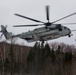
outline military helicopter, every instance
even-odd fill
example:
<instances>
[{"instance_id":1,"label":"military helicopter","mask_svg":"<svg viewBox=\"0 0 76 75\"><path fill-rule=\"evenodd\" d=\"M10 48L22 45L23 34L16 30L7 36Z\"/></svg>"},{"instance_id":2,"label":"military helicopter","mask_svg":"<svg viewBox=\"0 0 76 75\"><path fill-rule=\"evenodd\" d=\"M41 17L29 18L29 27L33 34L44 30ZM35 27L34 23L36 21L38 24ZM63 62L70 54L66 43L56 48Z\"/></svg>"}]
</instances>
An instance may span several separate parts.
<instances>
[{"instance_id":1,"label":"military helicopter","mask_svg":"<svg viewBox=\"0 0 76 75\"><path fill-rule=\"evenodd\" d=\"M55 39L62 37L67 36L71 37L72 36L71 32L73 31L76 31L76 30L72 30L72 31L67 27L62 25L63 24L54 24L57 22L64 19L74 15L76 14L76 12L66 16L57 20L53 22L49 22L49 6L46 6L46 16L47 22L42 22L42 21L27 17L19 14L15 14L15 15L29 20L40 23L42 24L27 25L14 25L14 27L20 27L35 26L39 26L43 25L43 27L37 28L33 30L30 31L30 29L28 32L20 33L22 34L12 35L13 34L7 31L5 26L1 25L1 31L0 32L4 33L2 34L1 36L1 38L3 34L5 34L4 35L6 38L7 39L18 37L27 41L27 42L42 41L44 44L44 41ZM76 24L76 23L63 23L66 24Z\"/></svg>"}]
</instances>

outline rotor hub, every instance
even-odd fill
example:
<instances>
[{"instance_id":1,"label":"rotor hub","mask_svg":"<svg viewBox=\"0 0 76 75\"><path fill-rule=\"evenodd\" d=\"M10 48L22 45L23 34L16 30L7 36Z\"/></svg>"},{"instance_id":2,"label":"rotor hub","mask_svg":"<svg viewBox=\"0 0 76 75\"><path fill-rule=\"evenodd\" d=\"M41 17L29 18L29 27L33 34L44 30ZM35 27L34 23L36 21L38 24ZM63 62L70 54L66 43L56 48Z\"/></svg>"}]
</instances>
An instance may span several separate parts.
<instances>
[{"instance_id":1,"label":"rotor hub","mask_svg":"<svg viewBox=\"0 0 76 75\"><path fill-rule=\"evenodd\" d=\"M48 22L43 24L47 25L45 26L49 26L53 23Z\"/></svg>"}]
</instances>

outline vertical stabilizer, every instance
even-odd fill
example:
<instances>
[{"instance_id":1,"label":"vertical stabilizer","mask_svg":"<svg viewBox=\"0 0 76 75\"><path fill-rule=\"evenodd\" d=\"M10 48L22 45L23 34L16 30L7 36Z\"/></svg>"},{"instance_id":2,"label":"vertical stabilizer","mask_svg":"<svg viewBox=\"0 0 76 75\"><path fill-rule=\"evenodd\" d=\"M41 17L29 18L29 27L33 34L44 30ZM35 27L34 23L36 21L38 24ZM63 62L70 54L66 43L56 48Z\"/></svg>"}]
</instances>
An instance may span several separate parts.
<instances>
[{"instance_id":1,"label":"vertical stabilizer","mask_svg":"<svg viewBox=\"0 0 76 75\"><path fill-rule=\"evenodd\" d=\"M2 24L1 27L1 31L0 31L2 34L3 35L4 35L6 39L10 39L12 37L12 33L11 33L6 30L6 26L5 28Z\"/></svg>"}]
</instances>

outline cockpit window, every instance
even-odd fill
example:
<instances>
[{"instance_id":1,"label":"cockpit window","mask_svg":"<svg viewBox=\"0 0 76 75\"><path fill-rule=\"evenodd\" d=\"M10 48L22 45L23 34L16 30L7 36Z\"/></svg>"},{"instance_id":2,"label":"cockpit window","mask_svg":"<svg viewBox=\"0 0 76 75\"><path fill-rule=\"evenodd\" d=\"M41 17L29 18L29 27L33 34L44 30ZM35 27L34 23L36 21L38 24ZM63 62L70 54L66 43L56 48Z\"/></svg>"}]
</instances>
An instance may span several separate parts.
<instances>
[{"instance_id":1,"label":"cockpit window","mask_svg":"<svg viewBox=\"0 0 76 75\"><path fill-rule=\"evenodd\" d=\"M65 26L64 29L67 29Z\"/></svg>"},{"instance_id":2,"label":"cockpit window","mask_svg":"<svg viewBox=\"0 0 76 75\"><path fill-rule=\"evenodd\" d=\"M62 28L59 28L59 31L62 31Z\"/></svg>"}]
</instances>

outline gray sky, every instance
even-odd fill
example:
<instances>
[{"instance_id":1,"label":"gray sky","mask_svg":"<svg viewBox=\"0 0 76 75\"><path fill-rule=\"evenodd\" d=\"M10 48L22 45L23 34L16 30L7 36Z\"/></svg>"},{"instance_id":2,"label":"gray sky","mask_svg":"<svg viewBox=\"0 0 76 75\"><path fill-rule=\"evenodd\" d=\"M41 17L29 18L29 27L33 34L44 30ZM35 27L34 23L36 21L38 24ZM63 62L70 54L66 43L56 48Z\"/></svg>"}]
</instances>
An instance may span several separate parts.
<instances>
[{"instance_id":1,"label":"gray sky","mask_svg":"<svg viewBox=\"0 0 76 75\"><path fill-rule=\"evenodd\" d=\"M24 28L16 28L12 27L13 25L24 24L35 24L37 23L32 21L19 17L15 16L14 14L16 13L26 16L40 20L45 22L47 21L46 19L45 6L48 5L50 6L50 22L52 22L63 17L72 13L76 12L76 0L0 0L0 25L8 25L8 31L13 32L15 34L16 34L28 31L29 30L33 30L34 28L38 28L36 27L33 28L33 27L28 28L30 27ZM76 36L76 32L73 32L74 36L70 38L66 37L61 38L51 41L52 40L48 41L51 42L55 41L62 42L70 44L76 44L75 40ZM74 23L72 22L76 23L76 15L73 16L58 22L56 23ZM67 26L73 30L74 29L76 29L76 26L75 25L69 26ZM25 44L31 45L32 44L34 43L30 43L28 44L25 40ZM20 40L21 42L19 43L24 42L24 40Z\"/></svg>"}]
</instances>

